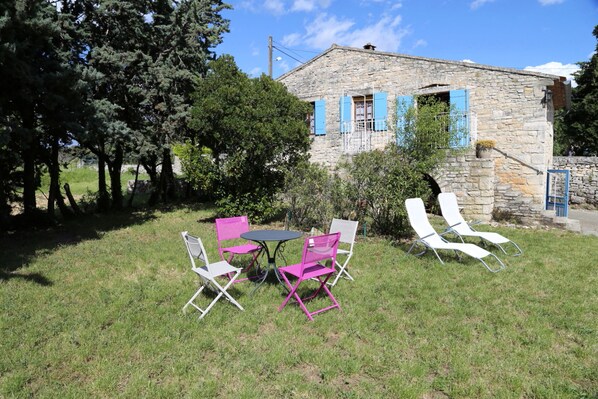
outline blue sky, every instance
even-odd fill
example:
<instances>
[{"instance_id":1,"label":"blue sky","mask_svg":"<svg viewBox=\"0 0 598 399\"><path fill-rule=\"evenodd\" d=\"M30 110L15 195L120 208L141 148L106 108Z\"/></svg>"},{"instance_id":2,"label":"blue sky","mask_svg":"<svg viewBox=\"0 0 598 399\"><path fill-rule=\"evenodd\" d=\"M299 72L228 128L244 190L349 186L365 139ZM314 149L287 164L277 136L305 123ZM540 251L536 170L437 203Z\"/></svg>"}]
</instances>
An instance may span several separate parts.
<instances>
[{"instance_id":1,"label":"blue sky","mask_svg":"<svg viewBox=\"0 0 598 399\"><path fill-rule=\"evenodd\" d=\"M465 60L495 66L534 70L566 76L577 68L576 63L589 60L596 47L596 38L591 34L598 21L598 0L228 0L233 9L224 12L223 16L230 20L230 32L224 35L222 44L216 48L216 54L233 54L238 66L252 77L268 72L268 37L272 36L274 45L273 58L273 76L277 77L329 48L333 43L360 48L369 42L377 46L377 50L427 57L461 61Z\"/></svg>"}]
</instances>

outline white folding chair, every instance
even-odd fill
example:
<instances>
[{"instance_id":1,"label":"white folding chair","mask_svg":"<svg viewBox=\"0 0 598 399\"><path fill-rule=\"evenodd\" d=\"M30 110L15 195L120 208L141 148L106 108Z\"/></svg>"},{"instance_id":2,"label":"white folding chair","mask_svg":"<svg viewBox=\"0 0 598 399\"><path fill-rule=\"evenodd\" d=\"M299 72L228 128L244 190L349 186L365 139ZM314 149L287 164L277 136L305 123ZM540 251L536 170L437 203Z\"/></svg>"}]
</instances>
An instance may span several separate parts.
<instances>
[{"instance_id":1,"label":"white folding chair","mask_svg":"<svg viewBox=\"0 0 598 399\"><path fill-rule=\"evenodd\" d=\"M511 240L497 233L491 232L479 232L473 229L463 218L459 210L457 199L455 193L439 193L438 199L442 215L448 225L446 233L452 233L456 235L464 242L463 237L478 237L483 241L487 241L495 245L505 254L508 254L501 244L512 244L516 251L513 256L521 255L523 252L517 244Z\"/></svg>"},{"instance_id":2,"label":"white folding chair","mask_svg":"<svg viewBox=\"0 0 598 399\"><path fill-rule=\"evenodd\" d=\"M338 267L338 271L336 276L333 281L328 283L330 286L334 286L342 276L343 277L352 281L354 280L347 270L347 266L353 254L353 248L355 241L358 226L358 222L340 219L333 219L329 230L329 234L334 233L340 233L339 247L337 253L336 267ZM345 256L344 261L341 265L338 260L338 255ZM340 245L344 246L341 249Z\"/></svg>"},{"instance_id":3,"label":"white folding chair","mask_svg":"<svg viewBox=\"0 0 598 399\"><path fill-rule=\"evenodd\" d=\"M201 313L199 319L203 318L217 301L223 296L240 309L244 310L242 306L226 291L234 282L241 272L241 269L231 266L227 261L221 261L210 264L204 246L199 238L189 235L187 231L181 233L191 262L192 270L199 275L202 283L200 287L183 308L183 313L190 304ZM218 294L204 310L194 303L195 300L206 286L213 291ZM215 278L221 276L232 276L225 286L220 285ZM201 261L204 266L197 267L195 260Z\"/></svg>"},{"instance_id":4,"label":"white folding chair","mask_svg":"<svg viewBox=\"0 0 598 399\"><path fill-rule=\"evenodd\" d=\"M421 198L406 199L405 204L408 215L409 222L419 237L411 246L408 252L409 254L417 243L424 245L424 250L416 255L423 255L430 248L443 265L444 263L436 250L453 250L459 258L458 251L470 256L478 260L491 272L497 272L506 268L504 264L496 255L476 245L467 243L455 243L449 242L438 234L429 222L425 209L424 203ZM487 257L494 258L500 266L496 269L492 269L484 259Z\"/></svg>"}]
</instances>

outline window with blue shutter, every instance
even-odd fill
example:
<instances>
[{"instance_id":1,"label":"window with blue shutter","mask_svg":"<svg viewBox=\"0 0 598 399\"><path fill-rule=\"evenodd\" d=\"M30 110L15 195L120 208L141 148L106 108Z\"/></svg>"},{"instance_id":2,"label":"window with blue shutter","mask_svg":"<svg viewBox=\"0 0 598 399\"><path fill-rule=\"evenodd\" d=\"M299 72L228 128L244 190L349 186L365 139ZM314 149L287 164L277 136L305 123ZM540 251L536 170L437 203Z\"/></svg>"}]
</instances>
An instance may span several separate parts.
<instances>
[{"instance_id":1,"label":"window with blue shutter","mask_svg":"<svg viewBox=\"0 0 598 399\"><path fill-rule=\"evenodd\" d=\"M325 126L325 120L326 116L325 109L325 100L319 100L314 102L314 131L315 135L326 135Z\"/></svg>"},{"instance_id":2,"label":"window with blue shutter","mask_svg":"<svg viewBox=\"0 0 598 399\"><path fill-rule=\"evenodd\" d=\"M387 93L383 92L374 93L373 99L374 103L374 130L379 131L383 131L387 130Z\"/></svg>"},{"instance_id":3,"label":"window with blue shutter","mask_svg":"<svg viewBox=\"0 0 598 399\"><path fill-rule=\"evenodd\" d=\"M352 102L351 97L347 96L340 97L340 133L346 133L351 131L351 124Z\"/></svg>"},{"instance_id":4,"label":"window with blue shutter","mask_svg":"<svg viewBox=\"0 0 598 399\"><path fill-rule=\"evenodd\" d=\"M470 118L469 111L469 105L468 90L464 89L460 90L454 90L450 91L451 123L451 140L450 144L451 148L463 148L469 146L470 142L470 135L469 122Z\"/></svg>"},{"instance_id":5,"label":"window with blue shutter","mask_svg":"<svg viewBox=\"0 0 598 399\"><path fill-rule=\"evenodd\" d=\"M407 125L406 115L408 110L414 105L414 96L398 96L396 100L397 108L397 136L396 134L397 145L401 146L404 142L404 132Z\"/></svg>"}]
</instances>

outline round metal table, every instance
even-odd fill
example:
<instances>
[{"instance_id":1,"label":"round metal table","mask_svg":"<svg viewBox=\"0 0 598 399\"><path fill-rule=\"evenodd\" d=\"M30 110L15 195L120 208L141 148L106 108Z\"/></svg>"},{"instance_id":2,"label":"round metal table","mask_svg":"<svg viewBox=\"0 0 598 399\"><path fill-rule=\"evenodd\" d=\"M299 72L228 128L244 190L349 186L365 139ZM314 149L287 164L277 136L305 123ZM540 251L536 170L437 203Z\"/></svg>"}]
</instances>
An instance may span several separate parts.
<instances>
[{"instance_id":1,"label":"round metal table","mask_svg":"<svg viewBox=\"0 0 598 399\"><path fill-rule=\"evenodd\" d=\"M276 264L276 257L282 245L288 241L302 237L302 232L283 230L253 230L241 234L241 238L249 240L258 243L266 254L268 261L268 265L264 272L263 276L258 283L258 288L267 278L270 270L274 271L278 281L282 284L282 283ZM269 245L273 243L277 243L273 251L271 251Z\"/></svg>"}]
</instances>

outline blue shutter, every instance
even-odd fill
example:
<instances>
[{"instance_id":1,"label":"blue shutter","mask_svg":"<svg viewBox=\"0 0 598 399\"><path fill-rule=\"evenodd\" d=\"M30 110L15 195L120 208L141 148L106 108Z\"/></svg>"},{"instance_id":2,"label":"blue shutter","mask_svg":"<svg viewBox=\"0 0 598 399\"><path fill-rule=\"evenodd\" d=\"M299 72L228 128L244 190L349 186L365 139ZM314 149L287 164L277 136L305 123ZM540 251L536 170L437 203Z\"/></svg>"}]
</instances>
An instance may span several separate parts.
<instances>
[{"instance_id":1,"label":"blue shutter","mask_svg":"<svg viewBox=\"0 0 598 399\"><path fill-rule=\"evenodd\" d=\"M345 96L340 98L340 133L346 133L351 131L351 109L352 102L351 97Z\"/></svg>"},{"instance_id":2,"label":"blue shutter","mask_svg":"<svg viewBox=\"0 0 598 399\"><path fill-rule=\"evenodd\" d=\"M326 116L325 109L325 100L319 100L315 101L314 112L314 125L315 135L326 135L325 128L325 120Z\"/></svg>"},{"instance_id":3,"label":"blue shutter","mask_svg":"<svg viewBox=\"0 0 598 399\"><path fill-rule=\"evenodd\" d=\"M387 93L383 92L374 93L373 99L374 103L374 129L377 131L382 131L387 130Z\"/></svg>"},{"instance_id":4,"label":"blue shutter","mask_svg":"<svg viewBox=\"0 0 598 399\"><path fill-rule=\"evenodd\" d=\"M405 119L406 114L409 109L414 105L414 96L398 96L396 101L397 105L397 135L396 139L397 141L397 145L402 146L404 142L404 136L403 136L407 121Z\"/></svg>"},{"instance_id":5,"label":"blue shutter","mask_svg":"<svg viewBox=\"0 0 598 399\"><path fill-rule=\"evenodd\" d=\"M461 90L454 90L450 91L450 103L452 115L451 116L451 135L450 148L463 148L469 146L470 139L469 120L470 122L469 109L469 105L468 90L463 89Z\"/></svg>"}]
</instances>

